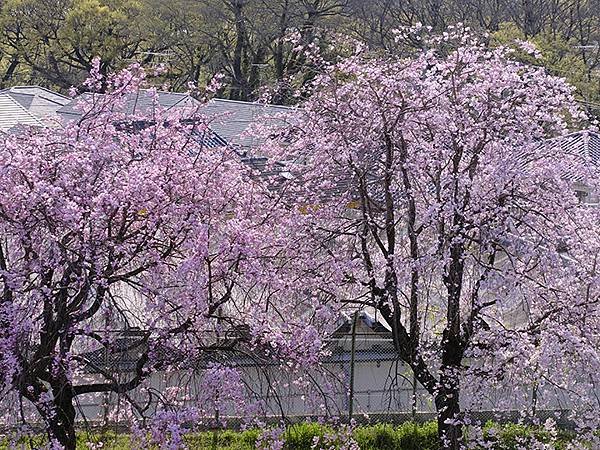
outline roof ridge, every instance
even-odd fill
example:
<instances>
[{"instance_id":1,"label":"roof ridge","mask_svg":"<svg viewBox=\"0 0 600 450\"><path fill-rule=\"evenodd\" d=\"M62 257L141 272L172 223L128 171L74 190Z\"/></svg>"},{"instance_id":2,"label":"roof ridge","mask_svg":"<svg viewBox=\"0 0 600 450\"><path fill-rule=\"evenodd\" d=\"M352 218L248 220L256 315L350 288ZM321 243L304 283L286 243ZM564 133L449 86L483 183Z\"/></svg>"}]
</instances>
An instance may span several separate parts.
<instances>
[{"instance_id":1,"label":"roof ridge","mask_svg":"<svg viewBox=\"0 0 600 450\"><path fill-rule=\"evenodd\" d=\"M573 131L569 133L551 138L545 140L545 142L548 142L560 140L566 138L584 134L585 133L590 133L600 137L600 133L599 132L589 128L585 128L585 129Z\"/></svg>"},{"instance_id":2,"label":"roof ridge","mask_svg":"<svg viewBox=\"0 0 600 450\"><path fill-rule=\"evenodd\" d=\"M581 130L589 134L593 135L595 136L599 138L600 138L600 132L596 130L588 129L584 130Z\"/></svg>"},{"instance_id":3,"label":"roof ridge","mask_svg":"<svg viewBox=\"0 0 600 450\"><path fill-rule=\"evenodd\" d=\"M141 88L136 91L141 92L147 92L153 90L159 93L173 94L190 97L193 98L189 93L180 92L158 89L151 87L147 88Z\"/></svg>"},{"instance_id":4,"label":"roof ridge","mask_svg":"<svg viewBox=\"0 0 600 450\"><path fill-rule=\"evenodd\" d=\"M28 88L26 89L35 88L40 89L44 91L61 97L68 100L72 98L70 97L65 95L45 87L40 85L16 85L8 88L6 88L1 91L0 92L9 92L13 89L19 89ZM36 94L32 94L24 93L27 95L34 95Z\"/></svg>"},{"instance_id":5,"label":"roof ridge","mask_svg":"<svg viewBox=\"0 0 600 450\"><path fill-rule=\"evenodd\" d=\"M247 101L227 99L214 97L207 102L209 103L212 101L245 105L249 105L268 108L275 108L285 110L290 110L295 108L291 106L271 104L254 101ZM172 106L176 105L187 98L190 98L197 101L197 99L188 93L184 92L169 91L158 89L152 88L142 88L135 91L136 97L141 92L146 93L153 90L159 94L167 94L182 97L179 101ZM90 94L88 91L80 94L81 95L86 94ZM72 98L67 97L65 98L73 100ZM106 95L102 93L99 95Z\"/></svg>"},{"instance_id":6,"label":"roof ridge","mask_svg":"<svg viewBox=\"0 0 600 450\"><path fill-rule=\"evenodd\" d=\"M254 101L248 101L228 99L214 97L209 101L219 101L223 102L241 104L250 105L254 105L264 107L278 108L288 110L295 108L292 106L280 105L265 103Z\"/></svg>"},{"instance_id":7,"label":"roof ridge","mask_svg":"<svg viewBox=\"0 0 600 450\"><path fill-rule=\"evenodd\" d=\"M135 100L136 104L133 110L134 113L141 93L146 93L152 90L159 94L163 94L176 95L182 97L172 105L167 107L166 110L170 110L175 107L179 105L183 102L188 98L198 101L194 97L189 94L185 93L166 91L157 89L149 88L140 88L135 91Z\"/></svg>"}]
</instances>

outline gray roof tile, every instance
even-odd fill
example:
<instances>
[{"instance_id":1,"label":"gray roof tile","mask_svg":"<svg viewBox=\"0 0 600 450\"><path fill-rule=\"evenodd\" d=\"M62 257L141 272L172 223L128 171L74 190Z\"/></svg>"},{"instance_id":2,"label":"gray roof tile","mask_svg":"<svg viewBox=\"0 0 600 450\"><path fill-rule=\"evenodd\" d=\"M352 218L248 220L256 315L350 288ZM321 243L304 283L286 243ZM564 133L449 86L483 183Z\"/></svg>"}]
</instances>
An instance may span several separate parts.
<instances>
[{"instance_id":1,"label":"gray roof tile","mask_svg":"<svg viewBox=\"0 0 600 450\"><path fill-rule=\"evenodd\" d=\"M237 101L215 98L206 104L202 111L205 114L214 118L211 128L231 144L239 145L245 147L255 147L262 142L255 137L244 135L244 132L248 131L251 126L259 121L265 122L266 121L274 125L279 123L284 124L277 116L283 113L289 112L292 108L278 105L270 105L261 103Z\"/></svg>"},{"instance_id":2,"label":"gray roof tile","mask_svg":"<svg viewBox=\"0 0 600 450\"><path fill-rule=\"evenodd\" d=\"M127 95L125 107L121 112L126 114L145 113L151 112L155 105L153 98L148 90L141 90ZM200 102L187 94L158 91L158 105L163 108L170 110L173 108L188 107L195 107L200 106ZM84 93L74 99L60 108L57 112L61 115L67 118L81 116L80 112L76 108L77 100L83 98L92 99L96 96L100 96L104 94L88 93Z\"/></svg>"},{"instance_id":3,"label":"gray roof tile","mask_svg":"<svg viewBox=\"0 0 600 450\"><path fill-rule=\"evenodd\" d=\"M559 149L564 152L573 156L582 158L589 163L596 165L600 165L600 133L589 129L575 132L546 141L541 144L549 149ZM582 181L581 175L572 171L568 171L565 176L573 181Z\"/></svg>"},{"instance_id":4,"label":"gray roof tile","mask_svg":"<svg viewBox=\"0 0 600 450\"><path fill-rule=\"evenodd\" d=\"M6 93L0 93L0 130L7 131L19 125L24 125L43 126L42 122L12 97Z\"/></svg>"},{"instance_id":5,"label":"gray roof tile","mask_svg":"<svg viewBox=\"0 0 600 450\"><path fill-rule=\"evenodd\" d=\"M64 105L70 102L71 99L60 94L39 86L16 86L0 91L0 92L10 96L33 115L39 119L51 119L55 118L56 111Z\"/></svg>"},{"instance_id":6,"label":"gray roof tile","mask_svg":"<svg viewBox=\"0 0 600 450\"><path fill-rule=\"evenodd\" d=\"M230 144L246 147L253 147L261 143L255 138L243 135L253 123L260 121L277 121L276 115L289 111L289 107L249 102L236 101L216 98L204 104L187 94L162 91L157 91L159 105L168 110L174 108L187 107L191 108L198 107L200 112L209 117L212 121L210 126L212 130ZM152 97L148 90L141 90L129 95L126 102L125 113L148 112L154 105ZM58 109L58 114L68 119L81 116L75 107L76 99ZM89 98L94 95L103 95L86 93L81 95Z\"/></svg>"}]
</instances>

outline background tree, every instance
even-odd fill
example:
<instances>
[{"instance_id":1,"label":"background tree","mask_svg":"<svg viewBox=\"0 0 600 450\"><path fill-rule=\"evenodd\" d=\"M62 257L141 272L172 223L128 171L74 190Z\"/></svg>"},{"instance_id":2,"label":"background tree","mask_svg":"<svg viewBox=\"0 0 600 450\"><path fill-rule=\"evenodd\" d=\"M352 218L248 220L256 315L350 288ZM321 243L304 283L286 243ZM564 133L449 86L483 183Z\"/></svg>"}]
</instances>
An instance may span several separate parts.
<instances>
[{"instance_id":1,"label":"background tree","mask_svg":"<svg viewBox=\"0 0 600 450\"><path fill-rule=\"evenodd\" d=\"M155 0L5 0L0 9L3 38L0 47L0 79L4 86L37 83L63 91L84 81L94 55L102 58L104 72L124 67L134 61L144 64L165 64L165 78L175 90L185 89L188 82L203 83L219 72L226 74L226 81L219 95L237 100L256 100L260 95L260 87L279 86L279 92L272 101L289 104L297 101L291 94L290 78L305 85L315 73L302 51L312 44L317 45L326 59L334 60L341 49L329 47L340 33L362 40L374 51L396 47L394 30L419 24L440 33L449 24L463 23L481 32L530 41L540 45L543 53L549 52L550 68L566 67L562 75L578 86L587 85L579 95L593 111L598 100L598 74L600 21L598 0L552 1L453 0L433 1L378 0L370 2L347 0L177 0L167 3ZM289 45L288 35L300 34L297 45ZM407 48L419 47L419 43L409 40L400 43ZM569 65L576 59L574 69Z\"/></svg>"},{"instance_id":2,"label":"background tree","mask_svg":"<svg viewBox=\"0 0 600 450\"><path fill-rule=\"evenodd\" d=\"M116 60L126 61L131 58L140 50L139 47L148 37L140 34L142 28L151 24L142 19L149 11L143 11L138 2L124 2L104 3L94 0L75 0L71 2L48 0L40 1L16 0L3 3L3 25L8 52L31 70L29 76L35 79L46 79L64 90L73 85L79 85L92 68L91 63L94 57L100 57L104 60L102 70L105 72L113 66Z\"/></svg>"}]
</instances>

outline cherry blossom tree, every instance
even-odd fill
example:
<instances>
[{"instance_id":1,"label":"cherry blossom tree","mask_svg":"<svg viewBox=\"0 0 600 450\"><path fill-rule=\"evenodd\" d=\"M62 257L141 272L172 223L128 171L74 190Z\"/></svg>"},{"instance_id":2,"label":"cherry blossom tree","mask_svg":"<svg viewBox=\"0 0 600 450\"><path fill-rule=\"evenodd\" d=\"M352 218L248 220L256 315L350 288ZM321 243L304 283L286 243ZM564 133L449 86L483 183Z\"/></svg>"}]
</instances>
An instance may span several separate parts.
<instances>
[{"instance_id":1,"label":"cherry blossom tree","mask_svg":"<svg viewBox=\"0 0 600 450\"><path fill-rule=\"evenodd\" d=\"M353 243L352 260L361 267L347 274L363 293L346 302L349 307L371 308L390 325L397 356L410 367L419 383L430 393L436 409L440 442L445 449L459 449L463 443L463 424L467 422L461 407L461 394L469 376L482 375L515 379L503 369L524 373L534 360L543 360L549 373L568 366L569 343L574 341L597 359L598 324L596 258L599 246L593 212L579 204L570 186L569 176L594 179L583 155L571 155L559 146L539 145L545 139L565 134L572 125L584 119L574 105L573 90L562 79L548 75L544 70L515 62L506 48L489 49L462 27L451 28L443 36L426 39L418 29L409 32L423 41L424 50L410 58L370 54L359 44L353 56L323 67L301 109L289 116L290 129L265 145L263 150L277 160L284 160L304 190L324 194L314 200L319 208L339 211L328 227L330 238ZM550 348L560 335L561 351ZM544 359L539 357L540 345L549 353Z\"/></svg>"},{"instance_id":2,"label":"cherry blossom tree","mask_svg":"<svg viewBox=\"0 0 600 450\"><path fill-rule=\"evenodd\" d=\"M231 148L207 146L208 120L195 110L172 112L162 110L150 90L153 106L130 116L124 113L128 95L144 86L145 73L136 65L106 79L95 69L86 89L102 88L104 95L91 94L79 104L81 119L59 128L25 128L0 136L0 391L4 396L14 394L35 406L54 448L75 449L76 398L87 393L110 392L125 394L142 385L154 371L176 369L181 364L200 359L205 354L245 344L247 349L265 349L282 360L305 367L318 359L320 337L332 321L322 319L331 313L318 294L324 286L339 284L343 270L323 266L313 245L321 245L313 230L325 212L302 211L285 203L280 195L263 184ZM112 330L125 330L136 326L134 370L126 380L96 366L99 377L90 381L84 374L92 362L84 357L86 350L120 351Z\"/></svg>"}]
</instances>

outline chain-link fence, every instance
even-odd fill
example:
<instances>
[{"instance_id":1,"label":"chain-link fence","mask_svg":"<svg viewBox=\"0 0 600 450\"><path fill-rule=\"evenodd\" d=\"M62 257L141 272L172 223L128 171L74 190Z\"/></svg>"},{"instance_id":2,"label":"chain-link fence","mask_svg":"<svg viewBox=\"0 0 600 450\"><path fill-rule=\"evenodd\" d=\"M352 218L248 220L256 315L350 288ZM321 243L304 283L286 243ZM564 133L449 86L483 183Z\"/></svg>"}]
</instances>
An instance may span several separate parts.
<instances>
[{"instance_id":1,"label":"chain-link fence","mask_svg":"<svg viewBox=\"0 0 600 450\"><path fill-rule=\"evenodd\" d=\"M388 330L370 330L356 332L342 332L327 342L328 354L318 369L292 367L242 352L221 352L210 360L235 369L241 390L232 396L231 392L221 391L217 381L207 384L205 376L212 363L199 364L184 370L157 371L148 378L142 387L126 393L101 393L84 395L77 397L78 422L94 426L109 426L127 430L135 416L151 418L160 411L193 408L198 410L206 427L238 428L253 420L265 423L294 422L309 419L353 420L359 423L419 421L432 420L436 415L431 395L417 382L410 369L400 360ZM543 399L526 385L481 392L464 391L461 400L471 417L483 421L515 421L521 418L523 409L543 420L550 416L562 426L571 426L568 418L569 400L558 393ZM86 354L89 363L88 372L79 376L87 382L103 381L107 372L116 382L131 379L136 360L128 357L133 347L127 347L129 340L123 338L121 345L128 351L118 352L97 351ZM8 415L15 426L24 414Z\"/></svg>"}]
</instances>

